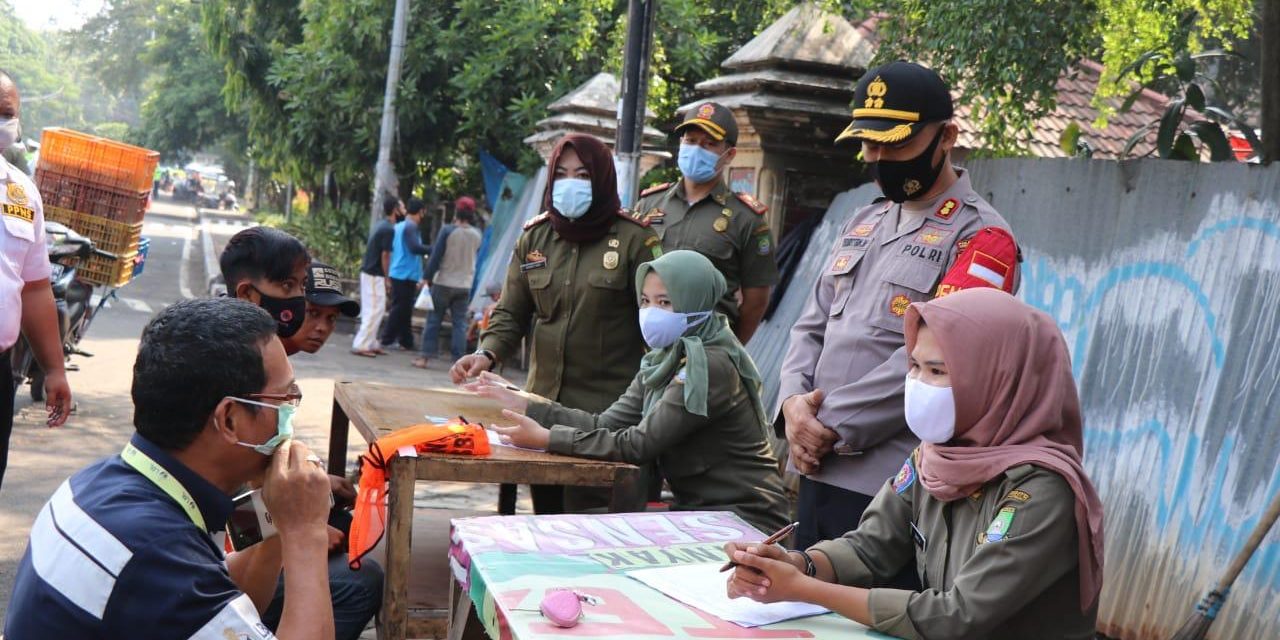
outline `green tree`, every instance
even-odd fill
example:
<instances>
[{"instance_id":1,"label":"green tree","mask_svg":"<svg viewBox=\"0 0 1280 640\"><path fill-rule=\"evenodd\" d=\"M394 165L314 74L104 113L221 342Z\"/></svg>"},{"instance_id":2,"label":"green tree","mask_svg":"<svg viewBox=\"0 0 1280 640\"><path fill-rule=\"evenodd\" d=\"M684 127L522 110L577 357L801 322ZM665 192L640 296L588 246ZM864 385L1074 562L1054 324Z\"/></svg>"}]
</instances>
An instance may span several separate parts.
<instances>
[{"instance_id":1,"label":"green tree","mask_svg":"<svg viewBox=\"0 0 1280 640\"><path fill-rule=\"evenodd\" d=\"M9 0L0 0L0 68L8 72L19 86L22 102L21 120L24 136L38 138L40 130L51 125L84 129L85 123L80 102L80 85L72 67L62 56L56 54L61 43L59 36L39 33L29 30L17 16Z\"/></svg>"}]
</instances>

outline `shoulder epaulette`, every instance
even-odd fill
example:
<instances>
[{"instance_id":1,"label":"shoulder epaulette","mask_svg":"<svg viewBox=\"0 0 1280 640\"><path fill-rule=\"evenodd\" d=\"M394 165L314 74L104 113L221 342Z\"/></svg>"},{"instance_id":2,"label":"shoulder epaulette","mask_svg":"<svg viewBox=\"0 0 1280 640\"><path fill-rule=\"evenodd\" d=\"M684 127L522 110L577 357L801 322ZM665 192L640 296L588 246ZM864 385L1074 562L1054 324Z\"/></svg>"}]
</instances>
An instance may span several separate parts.
<instances>
[{"instance_id":1,"label":"shoulder epaulette","mask_svg":"<svg viewBox=\"0 0 1280 640\"><path fill-rule=\"evenodd\" d=\"M640 194L641 198L667 190L676 184L675 182L669 182L652 186L644 190Z\"/></svg>"},{"instance_id":2,"label":"shoulder epaulette","mask_svg":"<svg viewBox=\"0 0 1280 640\"><path fill-rule=\"evenodd\" d=\"M627 221L643 227L649 227L649 222L645 219L640 219L633 217L631 213L625 209L621 209L617 212L617 216Z\"/></svg>"},{"instance_id":3,"label":"shoulder epaulette","mask_svg":"<svg viewBox=\"0 0 1280 640\"><path fill-rule=\"evenodd\" d=\"M735 196L742 202L749 207L752 211L758 215L762 215L768 211L767 206L760 202L751 195L746 193L739 193L735 192Z\"/></svg>"},{"instance_id":4,"label":"shoulder epaulette","mask_svg":"<svg viewBox=\"0 0 1280 640\"><path fill-rule=\"evenodd\" d=\"M523 227L524 231L530 229L550 219L550 215L548 212L544 212L526 222Z\"/></svg>"}]
</instances>

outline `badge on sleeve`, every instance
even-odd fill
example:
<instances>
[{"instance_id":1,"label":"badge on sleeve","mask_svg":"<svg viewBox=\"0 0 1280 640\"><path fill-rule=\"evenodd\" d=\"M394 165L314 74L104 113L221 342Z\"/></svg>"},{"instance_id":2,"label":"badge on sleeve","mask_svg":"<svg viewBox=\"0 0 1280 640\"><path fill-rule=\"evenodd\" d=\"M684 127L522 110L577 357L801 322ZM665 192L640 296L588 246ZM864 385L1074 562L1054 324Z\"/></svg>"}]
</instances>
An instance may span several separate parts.
<instances>
[{"instance_id":1,"label":"badge on sleeve","mask_svg":"<svg viewBox=\"0 0 1280 640\"><path fill-rule=\"evenodd\" d=\"M766 234L758 237L757 240L757 253L762 256L769 255L771 249L770 236Z\"/></svg>"},{"instance_id":2,"label":"badge on sleeve","mask_svg":"<svg viewBox=\"0 0 1280 640\"><path fill-rule=\"evenodd\" d=\"M1007 536L1013 521L1016 511L1016 507L1003 507L990 524L984 534L987 542L997 542L1003 539Z\"/></svg>"},{"instance_id":3,"label":"badge on sleeve","mask_svg":"<svg viewBox=\"0 0 1280 640\"><path fill-rule=\"evenodd\" d=\"M13 181L6 186L6 194L10 202L16 205L27 205L29 201L28 197L22 185Z\"/></svg>"},{"instance_id":4,"label":"badge on sleeve","mask_svg":"<svg viewBox=\"0 0 1280 640\"><path fill-rule=\"evenodd\" d=\"M892 482L892 486L896 493L901 494L909 488L915 482L916 473L910 457L904 461L903 466L894 478Z\"/></svg>"}]
</instances>

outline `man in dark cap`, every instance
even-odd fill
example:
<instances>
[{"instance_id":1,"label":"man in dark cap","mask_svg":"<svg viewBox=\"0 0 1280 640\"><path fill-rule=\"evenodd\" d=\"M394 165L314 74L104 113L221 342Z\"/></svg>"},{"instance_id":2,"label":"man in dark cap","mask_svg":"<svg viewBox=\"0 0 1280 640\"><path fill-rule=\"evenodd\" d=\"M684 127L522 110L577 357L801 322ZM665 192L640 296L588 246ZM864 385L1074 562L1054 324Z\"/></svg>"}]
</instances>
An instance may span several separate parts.
<instances>
[{"instance_id":1,"label":"man in dark cap","mask_svg":"<svg viewBox=\"0 0 1280 640\"><path fill-rule=\"evenodd\" d=\"M313 261L308 268L305 289L306 308L304 322L298 332L291 337L283 339L287 353L295 353L301 351L314 354L322 348L334 330L339 313L351 318L359 317L360 311L359 303L343 294L341 286L341 277L338 271L329 265Z\"/></svg>"},{"instance_id":2,"label":"man in dark cap","mask_svg":"<svg viewBox=\"0 0 1280 640\"><path fill-rule=\"evenodd\" d=\"M750 340L766 310L771 287L779 281L766 207L749 194L732 192L725 183L723 175L736 156L738 131L733 112L716 102L704 102L687 109L683 122L675 130L681 137L678 162L683 180L651 187L643 192L633 211L634 217L647 221L662 239L664 252L685 249L696 251L709 258L726 279L729 290L716 309L728 317L739 340L744 344Z\"/></svg>"},{"instance_id":3,"label":"man in dark cap","mask_svg":"<svg viewBox=\"0 0 1280 640\"><path fill-rule=\"evenodd\" d=\"M937 74L915 63L895 62L868 71L855 88L853 121L835 142L858 141L862 146L862 159L885 195L851 214L837 239L803 314L793 328L782 370L774 423L788 439L791 469L801 473L797 546L801 549L856 528L863 511L887 479L893 479L919 441L905 428L904 389L908 369L902 319L909 305L966 286L990 286L1014 293L1017 281L1017 247L1004 219L972 189L967 172L952 166L949 156L958 136L949 88ZM899 576L901 586L913 586L914 567Z\"/></svg>"}]
</instances>

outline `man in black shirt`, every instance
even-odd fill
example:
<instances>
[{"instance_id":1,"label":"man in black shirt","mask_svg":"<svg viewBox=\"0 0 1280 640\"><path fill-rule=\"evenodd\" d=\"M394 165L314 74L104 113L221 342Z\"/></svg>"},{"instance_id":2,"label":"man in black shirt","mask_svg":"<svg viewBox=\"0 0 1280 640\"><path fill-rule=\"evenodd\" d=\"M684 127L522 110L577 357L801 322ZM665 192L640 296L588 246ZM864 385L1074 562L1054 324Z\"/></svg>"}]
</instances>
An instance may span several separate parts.
<instances>
[{"instance_id":1,"label":"man in black shirt","mask_svg":"<svg viewBox=\"0 0 1280 640\"><path fill-rule=\"evenodd\" d=\"M384 353L378 342L378 329L386 313L388 283L387 276L392 248L395 223L404 216L404 205L398 198L388 194L384 200L384 219L378 222L371 232L361 268L360 283L360 294L361 320L359 329L353 341L352 354L371 357Z\"/></svg>"}]
</instances>

